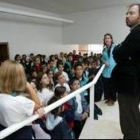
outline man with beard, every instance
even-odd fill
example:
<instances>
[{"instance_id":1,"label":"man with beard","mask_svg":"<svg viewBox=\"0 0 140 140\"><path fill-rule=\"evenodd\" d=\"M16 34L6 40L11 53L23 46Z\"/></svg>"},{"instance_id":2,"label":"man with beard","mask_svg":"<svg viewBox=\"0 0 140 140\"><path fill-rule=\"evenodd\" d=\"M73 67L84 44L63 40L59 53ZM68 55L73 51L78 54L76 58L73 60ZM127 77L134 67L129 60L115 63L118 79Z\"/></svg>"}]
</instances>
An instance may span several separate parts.
<instances>
[{"instance_id":1,"label":"man with beard","mask_svg":"<svg viewBox=\"0 0 140 140\"><path fill-rule=\"evenodd\" d=\"M122 43L114 50L113 55L115 60L117 64L112 73L112 78L115 84L118 94L118 99L120 115L120 123L122 132L124 136L124 139L140 139L140 112L139 108L140 100L140 4L132 4L131 6L130 4L128 11L126 15L126 25L131 28L130 29L130 33Z\"/></svg>"}]
</instances>

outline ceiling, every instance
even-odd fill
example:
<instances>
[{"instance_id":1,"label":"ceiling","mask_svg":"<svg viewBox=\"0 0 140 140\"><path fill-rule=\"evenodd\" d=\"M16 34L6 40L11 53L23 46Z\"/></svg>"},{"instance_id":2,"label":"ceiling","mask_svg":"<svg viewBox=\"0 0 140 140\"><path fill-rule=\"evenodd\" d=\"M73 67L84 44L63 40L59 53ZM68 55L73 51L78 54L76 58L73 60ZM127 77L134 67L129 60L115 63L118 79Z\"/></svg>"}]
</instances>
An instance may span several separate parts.
<instances>
[{"instance_id":1,"label":"ceiling","mask_svg":"<svg viewBox=\"0 0 140 140\"><path fill-rule=\"evenodd\" d=\"M35 9L44 11L58 14L62 15L75 13L87 11L98 9L111 7L118 6L128 6L130 4L135 3L140 1L138 0L0 0L0 2L4 2L6 3L13 4L26 7Z\"/></svg>"}]
</instances>

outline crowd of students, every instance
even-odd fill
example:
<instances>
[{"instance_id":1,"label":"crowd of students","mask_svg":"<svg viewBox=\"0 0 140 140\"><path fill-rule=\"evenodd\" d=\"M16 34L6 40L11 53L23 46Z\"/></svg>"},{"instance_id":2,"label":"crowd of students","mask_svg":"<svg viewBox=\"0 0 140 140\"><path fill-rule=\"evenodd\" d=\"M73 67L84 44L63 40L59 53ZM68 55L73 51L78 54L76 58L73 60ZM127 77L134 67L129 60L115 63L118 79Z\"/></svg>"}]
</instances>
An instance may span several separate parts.
<instances>
[{"instance_id":1,"label":"crowd of students","mask_svg":"<svg viewBox=\"0 0 140 140\"><path fill-rule=\"evenodd\" d=\"M19 54L15 55L15 62L10 61L4 62L1 66L0 71L2 71L2 67L6 66L9 70L8 66L13 65L13 70L15 70L14 66L15 67L19 67L23 66L26 75L27 83L27 88L26 86L21 90L13 88L9 91L2 90L2 82L3 76L0 72L0 86L1 92L6 94L1 94L2 98L4 98L3 102L7 102L6 98L8 94L11 99L9 100L7 106L12 101L16 99L18 101L13 103L12 102L10 107L14 106L12 113L6 109L8 113L7 116L12 116L8 125L6 122L0 119L0 129L2 130L7 127L17 122L18 122L17 113L16 109L25 111L26 117L22 118L23 112L18 114L22 121L29 116L36 112L40 114L44 111L42 108L47 106L70 94L74 91L85 85L94 79L94 78L101 66L101 54L97 55L93 55L93 52L89 57L87 54L81 55L81 53L77 54L74 49L73 53L65 54L61 52L59 57L56 55L51 55L47 61L46 56L39 54L35 56L34 53L30 54L29 59L25 54L21 56ZM19 130L15 133L19 133L19 135L12 134L7 138L16 138L20 139L22 132L26 138L31 138L31 137L43 139L60 139L74 139L79 137L86 120L89 115L89 90L86 90L72 99L53 110L49 113L32 123L32 127L29 127L30 131L26 129ZM102 76L100 78L95 86L95 102L97 102L101 100L103 92L103 87ZM13 79L19 77L26 77L20 74L19 70L13 72L13 77L9 74L10 78L12 78L11 84ZM95 115L93 119L98 119L98 114L102 115L101 109L95 104ZM28 97L26 102L22 99L18 98L22 95ZM32 103L33 101L38 103L37 106ZM0 113L0 117L1 119L1 115L4 116L3 113ZM9 76L5 74L5 79ZM34 95L30 95L32 90ZM0 106L0 112L2 112L2 108ZM27 94L20 94L24 92ZM5 122L6 123L1 123L1 121ZM20 75L16 75L17 72ZM10 65L5 65L9 63Z\"/></svg>"}]
</instances>

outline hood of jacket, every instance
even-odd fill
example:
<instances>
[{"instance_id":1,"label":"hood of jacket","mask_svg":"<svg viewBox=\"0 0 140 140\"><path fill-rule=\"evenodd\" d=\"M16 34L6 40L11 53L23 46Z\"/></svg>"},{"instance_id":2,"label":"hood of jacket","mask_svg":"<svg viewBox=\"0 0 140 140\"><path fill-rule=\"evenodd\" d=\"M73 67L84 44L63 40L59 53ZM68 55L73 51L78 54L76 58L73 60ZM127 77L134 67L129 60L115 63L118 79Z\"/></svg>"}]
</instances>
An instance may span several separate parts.
<instances>
[{"instance_id":1,"label":"hood of jacket","mask_svg":"<svg viewBox=\"0 0 140 140\"><path fill-rule=\"evenodd\" d=\"M46 128L51 131L52 130L62 121L62 117L58 116L56 118L53 114L49 113L48 114L46 120Z\"/></svg>"}]
</instances>

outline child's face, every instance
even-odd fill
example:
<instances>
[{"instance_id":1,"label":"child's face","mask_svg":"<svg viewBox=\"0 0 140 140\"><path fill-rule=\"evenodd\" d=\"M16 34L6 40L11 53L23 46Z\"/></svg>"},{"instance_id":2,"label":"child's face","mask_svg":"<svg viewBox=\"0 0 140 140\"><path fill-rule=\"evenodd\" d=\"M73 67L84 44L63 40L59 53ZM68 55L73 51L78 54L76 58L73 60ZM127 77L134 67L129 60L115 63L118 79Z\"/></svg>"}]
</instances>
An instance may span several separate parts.
<instances>
[{"instance_id":1,"label":"child's face","mask_svg":"<svg viewBox=\"0 0 140 140\"><path fill-rule=\"evenodd\" d=\"M58 78L58 83L63 84L65 80L64 81L64 76L61 74Z\"/></svg>"},{"instance_id":2,"label":"child's face","mask_svg":"<svg viewBox=\"0 0 140 140\"><path fill-rule=\"evenodd\" d=\"M72 61L73 57L72 59L72 56L70 56L68 57L69 61Z\"/></svg>"},{"instance_id":3,"label":"child's face","mask_svg":"<svg viewBox=\"0 0 140 140\"><path fill-rule=\"evenodd\" d=\"M35 61L36 64L40 64L40 58L36 58Z\"/></svg>"},{"instance_id":4,"label":"child's face","mask_svg":"<svg viewBox=\"0 0 140 140\"><path fill-rule=\"evenodd\" d=\"M53 67L54 66L54 62L52 60L50 63L50 67Z\"/></svg>"},{"instance_id":5,"label":"child's face","mask_svg":"<svg viewBox=\"0 0 140 140\"><path fill-rule=\"evenodd\" d=\"M93 68L96 68L97 66L96 62L93 62L92 65Z\"/></svg>"},{"instance_id":6,"label":"child's face","mask_svg":"<svg viewBox=\"0 0 140 140\"><path fill-rule=\"evenodd\" d=\"M48 63L46 67L48 68L46 69L50 69L50 64Z\"/></svg>"},{"instance_id":7,"label":"child's face","mask_svg":"<svg viewBox=\"0 0 140 140\"><path fill-rule=\"evenodd\" d=\"M43 85L48 85L49 83L49 79L47 75L48 74L44 74L41 79L40 83Z\"/></svg>"},{"instance_id":8,"label":"child's face","mask_svg":"<svg viewBox=\"0 0 140 140\"><path fill-rule=\"evenodd\" d=\"M33 77L37 77L37 72L35 70L32 74Z\"/></svg>"},{"instance_id":9,"label":"child's face","mask_svg":"<svg viewBox=\"0 0 140 140\"><path fill-rule=\"evenodd\" d=\"M75 71L76 75L78 76L82 76L83 72L83 67L82 66L78 66Z\"/></svg>"},{"instance_id":10,"label":"child's face","mask_svg":"<svg viewBox=\"0 0 140 140\"><path fill-rule=\"evenodd\" d=\"M48 78L53 78L54 74L53 75L53 71L50 71L48 75L50 77Z\"/></svg>"},{"instance_id":11,"label":"child's face","mask_svg":"<svg viewBox=\"0 0 140 140\"><path fill-rule=\"evenodd\" d=\"M45 65L43 68L43 72L46 73L47 71L47 67Z\"/></svg>"},{"instance_id":12,"label":"child's face","mask_svg":"<svg viewBox=\"0 0 140 140\"><path fill-rule=\"evenodd\" d=\"M76 90L80 88L80 84L78 80L75 80L71 86L71 89L75 91Z\"/></svg>"},{"instance_id":13,"label":"child's face","mask_svg":"<svg viewBox=\"0 0 140 140\"><path fill-rule=\"evenodd\" d=\"M62 72L64 69L63 65L59 65L58 70Z\"/></svg>"},{"instance_id":14,"label":"child's face","mask_svg":"<svg viewBox=\"0 0 140 140\"><path fill-rule=\"evenodd\" d=\"M84 63L83 68L85 71L88 67L88 65L86 64L85 65Z\"/></svg>"}]
</instances>

